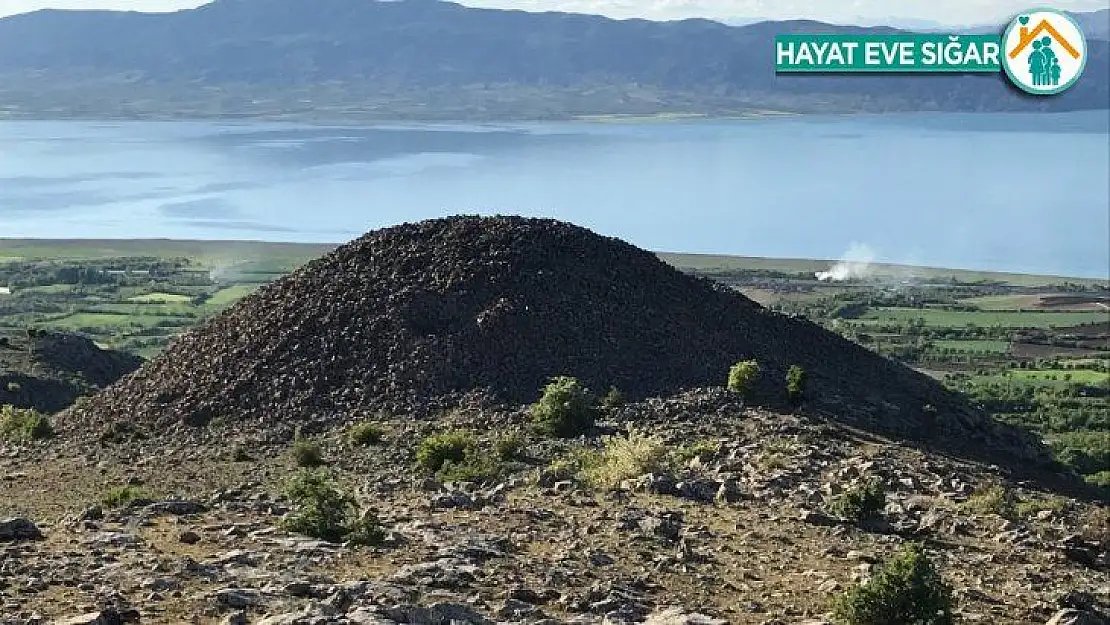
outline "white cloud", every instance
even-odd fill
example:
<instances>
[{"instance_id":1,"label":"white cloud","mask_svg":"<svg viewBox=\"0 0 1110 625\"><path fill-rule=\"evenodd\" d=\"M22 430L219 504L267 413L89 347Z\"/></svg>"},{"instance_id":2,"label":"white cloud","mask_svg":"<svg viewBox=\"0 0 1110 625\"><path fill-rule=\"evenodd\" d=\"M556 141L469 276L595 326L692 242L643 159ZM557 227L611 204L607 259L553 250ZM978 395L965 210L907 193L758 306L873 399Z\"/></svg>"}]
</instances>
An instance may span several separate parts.
<instances>
[{"instance_id":1,"label":"white cloud","mask_svg":"<svg viewBox=\"0 0 1110 625\"><path fill-rule=\"evenodd\" d=\"M949 24L974 24L1000 22L1030 7L1030 0L829 0L819 2L812 0L462 0L466 5L496 8L514 8L534 11L549 10L603 14L618 18L643 17L654 19L675 19L688 17L789 19L804 18L838 22L880 22L889 18L928 20ZM202 4L204 0L0 0L0 16L48 7L74 9L106 8L148 11L162 11L193 7ZM1079 11L1095 10L1107 7L1107 0L1058 0L1050 4L1056 8Z\"/></svg>"}]
</instances>

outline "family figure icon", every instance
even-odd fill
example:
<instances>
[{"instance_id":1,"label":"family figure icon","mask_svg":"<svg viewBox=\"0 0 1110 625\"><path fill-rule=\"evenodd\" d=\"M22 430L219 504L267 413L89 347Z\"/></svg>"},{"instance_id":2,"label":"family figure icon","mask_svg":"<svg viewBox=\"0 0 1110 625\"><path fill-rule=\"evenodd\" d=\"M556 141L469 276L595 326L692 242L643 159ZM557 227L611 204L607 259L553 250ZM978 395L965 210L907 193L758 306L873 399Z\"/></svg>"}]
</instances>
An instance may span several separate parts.
<instances>
[{"instance_id":1,"label":"family figure icon","mask_svg":"<svg viewBox=\"0 0 1110 625\"><path fill-rule=\"evenodd\" d=\"M1060 92L1071 86L1082 71L1086 58L1086 42L1077 24L1068 16L1061 12L1045 9L1018 16L1002 38L1006 51L1003 66L1016 85L1030 93L1047 95Z\"/></svg>"},{"instance_id":2,"label":"family figure icon","mask_svg":"<svg viewBox=\"0 0 1110 625\"><path fill-rule=\"evenodd\" d=\"M1040 86L1050 85L1054 86L1059 85L1061 72L1059 61L1051 47L1052 40L1050 36L1046 36L1032 43L1033 50L1028 59L1031 77L1033 84Z\"/></svg>"}]
</instances>

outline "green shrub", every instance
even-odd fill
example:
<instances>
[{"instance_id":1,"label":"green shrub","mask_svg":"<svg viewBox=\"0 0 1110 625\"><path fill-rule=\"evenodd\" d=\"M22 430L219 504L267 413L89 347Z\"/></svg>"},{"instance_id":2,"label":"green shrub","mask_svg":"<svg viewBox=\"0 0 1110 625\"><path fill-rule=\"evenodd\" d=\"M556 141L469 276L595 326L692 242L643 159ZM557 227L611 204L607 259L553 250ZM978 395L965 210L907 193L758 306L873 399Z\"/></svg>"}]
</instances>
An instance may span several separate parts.
<instances>
[{"instance_id":1,"label":"green shrub","mask_svg":"<svg viewBox=\"0 0 1110 625\"><path fill-rule=\"evenodd\" d=\"M498 438L495 444L495 450L498 458L502 460L514 460L523 458L525 454L526 442L523 436L519 434L511 433Z\"/></svg>"},{"instance_id":2,"label":"green shrub","mask_svg":"<svg viewBox=\"0 0 1110 625\"><path fill-rule=\"evenodd\" d=\"M368 511L360 517L348 524L344 540L355 545L373 546L381 544L385 540L386 532L379 518L372 512Z\"/></svg>"},{"instance_id":3,"label":"green shrub","mask_svg":"<svg viewBox=\"0 0 1110 625\"><path fill-rule=\"evenodd\" d=\"M804 371L799 365L792 365L788 370L786 378L786 386L788 395L791 401L798 401L803 397L805 385L805 376Z\"/></svg>"},{"instance_id":4,"label":"green shrub","mask_svg":"<svg viewBox=\"0 0 1110 625\"><path fill-rule=\"evenodd\" d=\"M324 465L323 452L321 446L316 442L303 439L298 439L293 442L291 450L291 454L295 464L299 467L317 467Z\"/></svg>"},{"instance_id":5,"label":"green shrub","mask_svg":"<svg viewBox=\"0 0 1110 625\"><path fill-rule=\"evenodd\" d=\"M1085 476L1084 478L1086 482L1092 485L1106 488L1110 488L1110 471L1102 471L1097 473Z\"/></svg>"},{"instance_id":6,"label":"green shrub","mask_svg":"<svg viewBox=\"0 0 1110 625\"><path fill-rule=\"evenodd\" d=\"M667 458L667 447L661 438L644 434L634 429L629 432L627 437L613 436L604 438L604 446L600 451L580 459L580 475L585 482L598 488L616 489L623 481L651 473L666 473L669 469Z\"/></svg>"},{"instance_id":7,"label":"green shrub","mask_svg":"<svg viewBox=\"0 0 1110 625\"><path fill-rule=\"evenodd\" d=\"M868 582L850 589L834 600L834 620L847 625L947 625L953 623L951 590L931 563L921 546L913 544L907 546L904 551L886 562Z\"/></svg>"},{"instance_id":8,"label":"green shrub","mask_svg":"<svg viewBox=\"0 0 1110 625\"><path fill-rule=\"evenodd\" d=\"M53 437L55 433L49 419L45 416L32 409L19 409L5 404L0 410L0 438L12 441L20 441L41 440Z\"/></svg>"},{"instance_id":9,"label":"green shrub","mask_svg":"<svg viewBox=\"0 0 1110 625\"><path fill-rule=\"evenodd\" d=\"M418 447L416 457L419 465L429 471L437 472L448 462L461 463L476 450L477 443L474 437L466 432L456 430L430 436L421 441Z\"/></svg>"},{"instance_id":10,"label":"green shrub","mask_svg":"<svg viewBox=\"0 0 1110 625\"><path fill-rule=\"evenodd\" d=\"M850 488L836 499L831 506L831 511L839 517L856 522L861 522L873 519L881 512L885 505L886 496L882 481L876 478Z\"/></svg>"},{"instance_id":11,"label":"green shrub","mask_svg":"<svg viewBox=\"0 0 1110 625\"><path fill-rule=\"evenodd\" d=\"M232 448L231 455L231 460L234 462L247 462L253 460L246 447L242 445L236 445Z\"/></svg>"},{"instance_id":12,"label":"green shrub","mask_svg":"<svg viewBox=\"0 0 1110 625\"><path fill-rule=\"evenodd\" d=\"M346 522L349 510L353 505L352 500L336 488L325 470L302 470L291 479L286 489L286 493L295 509L283 522L284 527L289 531L306 535L332 542L339 542L347 532Z\"/></svg>"},{"instance_id":13,"label":"green shrub","mask_svg":"<svg viewBox=\"0 0 1110 625\"><path fill-rule=\"evenodd\" d=\"M1017 517L1022 519L1032 517L1041 512L1048 511L1058 514L1066 512L1069 506L1068 500L1061 497L1051 497L1043 499L1033 499L1016 502L1015 511Z\"/></svg>"},{"instance_id":14,"label":"green shrub","mask_svg":"<svg viewBox=\"0 0 1110 625\"><path fill-rule=\"evenodd\" d=\"M729 372L728 379L727 388L731 391L739 393L743 395L749 395L753 389L754 383L758 376L760 371L760 367L757 361L752 360L738 362L732 366Z\"/></svg>"},{"instance_id":15,"label":"green shrub","mask_svg":"<svg viewBox=\"0 0 1110 625\"><path fill-rule=\"evenodd\" d=\"M475 449L466 454L463 460L459 461L447 460L436 473L436 477L443 482L483 482L493 478L501 471L497 460L487 455L479 454Z\"/></svg>"},{"instance_id":16,"label":"green shrub","mask_svg":"<svg viewBox=\"0 0 1110 625\"><path fill-rule=\"evenodd\" d=\"M1000 485L994 485L976 491L961 506L969 511L978 514L994 514L1006 519L1014 519L1017 515L1017 498L1010 490Z\"/></svg>"},{"instance_id":17,"label":"green shrub","mask_svg":"<svg viewBox=\"0 0 1110 625\"><path fill-rule=\"evenodd\" d=\"M683 446L674 452L675 460L679 463L684 465L689 463L695 457L701 458L703 461L708 460L720 454L721 444L719 441L709 440L703 440Z\"/></svg>"},{"instance_id":18,"label":"green shrub","mask_svg":"<svg viewBox=\"0 0 1110 625\"><path fill-rule=\"evenodd\" d=\"M140 439L145 437L144 433L138 428L132 424L127 422L112 422L103 427L98 439L103 443L122 443L132 439Z\"/></svg>"},{"instance_id":19,"label":"green shrub","mask_svg":"<svg viewBox=\"0 0 1110 625\"><path fill-rule=\"evenodd\" d=\"M362 423L352 427L348 432L348 438L352 445L359 446L368 446L380 443L385 433L384 427L374 423Z\"/></svg>"},{"instance_id":20,"label":"green shrub","mask_svg":"<svg viewBox=\"0 0 1110 625\"><path fill-rule=\"evenodd\" d=\"M623 393L615 386L612 386L603 398L601 403L603 408L608 409L613 409L618 408L624 405L625 401Z\"/></svg>"},{"instance_id":21,"label":"green shrub","mask_svg":"<svg viewBox=\"0 0 1110 625\"><path fill-rule=\"evenodd\" d=\"M371 545L380 543L384 536L384 531L379 520L371 512L356 518L354 514L356 509L354 500L339 490L325 469L304 469L295 474L286 486L286 494L294 507L294 511L283 520L282 525L286 530L331 542L348 541L357 544Z\"/></svg>"},{"instance_id":22,"label":"green shrub","mask_svg":"<svg viewBox=\"0 0 1110 625\"><path fill-rule=\"evenodd\" d=\"M151 499L150 496L142 489L135 486L129 485L111 488L102 498L101 503L106 506L113 508L120 508L125 507L136 501Z\"/></svg>"},{"instance_id":23,"label":"green shrub","mask_svg":"<svg viewBox=\"0 0 1110 625\"><path fill-rule=\"evenodd\" d=\"M542 397L531 409L533 424L537 431L545 435L569 438L577 436L591 429L597 416L597 408L593 399L576 378L562 376L554 378L545 388Z\"/></svg>"}]
</instances>

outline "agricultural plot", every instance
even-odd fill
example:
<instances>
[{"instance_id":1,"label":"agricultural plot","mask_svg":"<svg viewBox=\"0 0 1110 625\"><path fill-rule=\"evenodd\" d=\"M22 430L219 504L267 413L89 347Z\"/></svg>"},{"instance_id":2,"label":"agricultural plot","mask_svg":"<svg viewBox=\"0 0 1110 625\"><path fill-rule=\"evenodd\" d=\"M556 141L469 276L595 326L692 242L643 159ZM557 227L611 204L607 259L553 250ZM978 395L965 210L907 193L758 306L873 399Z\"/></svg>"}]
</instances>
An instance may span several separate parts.
<instances>
[{"instance_id":1,"label":"agricultural plot","mask_svg":"<svg viewBox=\"0 0 1110 625\"><path fill-rule=\"evenodd\" d=\"M978 327L1025 328L1061 328L1110 321L1110 312L1071 312L963 311L925 308L875 308L868 310L861 318L862 322L876 324L904 324L924 320L924 326L935 328L949 327L954 328Z\"/></svg>"}]
</instances>

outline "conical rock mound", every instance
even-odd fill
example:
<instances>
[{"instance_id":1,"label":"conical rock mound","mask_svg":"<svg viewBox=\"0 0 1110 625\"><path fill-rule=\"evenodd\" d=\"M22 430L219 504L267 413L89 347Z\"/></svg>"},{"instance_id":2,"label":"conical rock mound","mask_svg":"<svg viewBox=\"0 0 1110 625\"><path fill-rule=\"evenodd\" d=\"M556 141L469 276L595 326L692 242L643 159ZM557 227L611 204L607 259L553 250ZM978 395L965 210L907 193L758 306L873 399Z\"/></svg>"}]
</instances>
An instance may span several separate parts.
<instances>
[{"instance_id":1,"label":"conical rock mound","mask_svg":"<svg viewBox=\"0 0 1110 625\"><path fill-rule=\"evenodd\" d=\"M402 225L369 233L256 292L213 320L181 337L156 359L63 418L66 422L129 421L159 432L183 424L203 424L215 418L264 424L323 418L380 409L425 413L476 391L509 405L534 402L543 384L553 375L574 375L600 393L614 385L633 398L667 394L683 388L723 385L731 363L754 357L763 367L755 399L765 405L785 401L785 371L794 363L806 369L810 408L874 431L1013 455L1044 457L1043 447L1017 430L1003 427L976 413L929 378L873 354L806 321L778 315L721 286L679 272L649 252L562 222L512 217L457 217Z\"/></svg>"}]
</instances>

